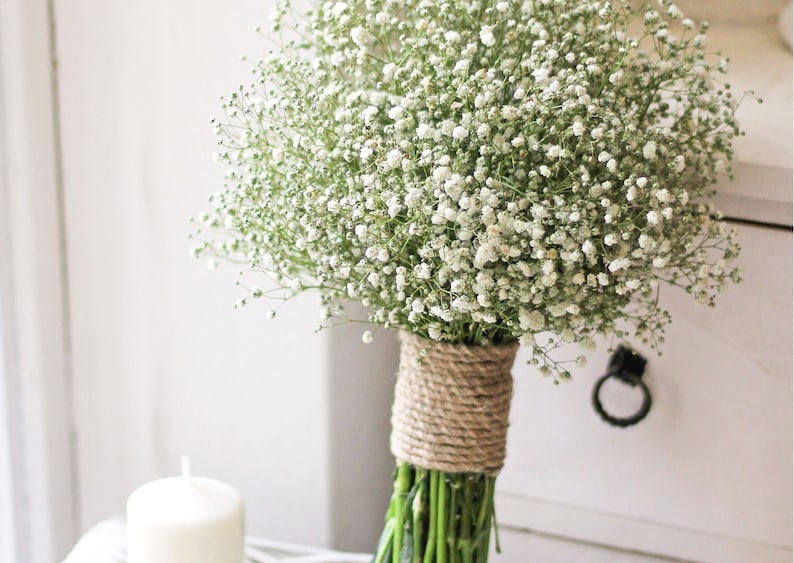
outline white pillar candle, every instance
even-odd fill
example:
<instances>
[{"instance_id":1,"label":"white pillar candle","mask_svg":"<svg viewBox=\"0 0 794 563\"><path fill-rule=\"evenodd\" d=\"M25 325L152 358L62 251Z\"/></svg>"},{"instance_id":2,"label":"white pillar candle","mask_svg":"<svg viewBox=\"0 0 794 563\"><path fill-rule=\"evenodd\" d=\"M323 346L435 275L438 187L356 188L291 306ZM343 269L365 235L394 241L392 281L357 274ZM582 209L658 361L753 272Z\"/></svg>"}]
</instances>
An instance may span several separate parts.
<instances>
[{"instance_id":1,"label":"white pillar candle","mask_svg":"<svg viewBox=\"0 0 794 563\"><path fill-rule=\"evenodd\" d=\"M244 563L244 522L242 498L238 491L229 485L212 479L192 476L187 458L182 459L182 476L160 479L143 485L130 495L127 505L127 563Z\"/></svg>"}]
</instances>

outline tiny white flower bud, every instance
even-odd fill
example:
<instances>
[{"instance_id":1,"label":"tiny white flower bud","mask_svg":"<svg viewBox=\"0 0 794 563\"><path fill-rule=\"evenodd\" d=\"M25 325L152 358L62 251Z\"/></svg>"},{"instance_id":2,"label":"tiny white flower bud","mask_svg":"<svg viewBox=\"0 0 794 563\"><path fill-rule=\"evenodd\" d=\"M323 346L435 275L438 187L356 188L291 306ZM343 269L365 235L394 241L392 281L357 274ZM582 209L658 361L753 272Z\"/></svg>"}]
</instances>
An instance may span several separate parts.
<instances>
[{"instance_id":1,"label":"tiny white flower bud","mask_svg":"<svg viewBox=\"0 0 794 563\"><path fill-rule=\"evenodd\" d=\"M479 36L482 43L486 46L492 46L495 44L496 40L493 33L493 26L483 26L480 31Z\"/></svg>"},{"instance_id":2,"label":"tiny white flower bud","mask_svg":"<svg viewBox=\"0 0 794 563\"><path fill-rule=\"evenodd\" d=\"M656 150L657 148L655 142L649 140L643 147L642 151L644 157L648 160L652 160L656 158Z\"/></svg>"}]
</instances>

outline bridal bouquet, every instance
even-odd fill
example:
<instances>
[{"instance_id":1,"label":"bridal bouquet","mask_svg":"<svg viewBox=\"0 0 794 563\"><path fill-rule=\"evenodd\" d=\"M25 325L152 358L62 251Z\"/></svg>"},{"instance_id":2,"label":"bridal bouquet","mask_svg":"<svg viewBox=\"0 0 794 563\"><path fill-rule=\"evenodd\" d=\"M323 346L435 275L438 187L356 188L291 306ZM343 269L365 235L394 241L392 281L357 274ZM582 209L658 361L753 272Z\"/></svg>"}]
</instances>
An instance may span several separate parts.
<instances>
[{"instance_id":1,"label":"bridal bouquet","mask_svg":"<svg viewBox=\"0 0 794 563\"><path fill-rule=\"evenodd\" d=\"M553 350L565 341L592 347L596 336L605 334L657 346L670 316L657 305L662 285L678 286L709 306L730 282L739 282L737 239L707 202L717 175L730 172L737 100L721 79L727 64L706 54L706 24L694 24L669 0L637 10L627 1L555 0L356 0L319 2L307 13L298 13L284 0L277 4L272 34L284 35L278 46L254 65L251 82L224 99L225 118L214 122L220 147L217 157L229 166L225 189L212 195L213 212L199 216L194 254L238 262L243 269L268 276L260 286L250 285L238 304L271 297L270 317L283 302L306 290L322 296L322 327L349 320L344 307L351 299L364 305L373 328L362 333L366 343L377 326L401 330L402 353L393 418L392 450L397 458L394 494L375 561L487 561L492 519L494 479L502 465L511 387L510 369L519 343L531 352L531 364L557 381L569 379L571 366L585 358L559 358Z\"/></svg>"}]
</instances>

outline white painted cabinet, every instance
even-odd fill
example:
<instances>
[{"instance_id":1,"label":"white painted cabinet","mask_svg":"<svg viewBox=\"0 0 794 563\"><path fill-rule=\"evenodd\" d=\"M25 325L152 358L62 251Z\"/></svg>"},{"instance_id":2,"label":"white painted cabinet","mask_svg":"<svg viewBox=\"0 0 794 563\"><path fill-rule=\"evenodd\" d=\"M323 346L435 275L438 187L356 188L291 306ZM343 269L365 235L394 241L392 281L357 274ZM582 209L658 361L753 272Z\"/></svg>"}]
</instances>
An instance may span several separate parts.
<instances>
[{"instance_id":1,"label":"white painted cabinet","mask_svg":"<svg viewBox=\"0 0 794 563\"><path fill-rule=\"evenodd\" d=\"M715 310L693 305L685 293L664 291L663 304L674 316L661 357L641 349L649 362L645 378L654 399L648 418L623 430L603 423L591 407L591 392L597 377L606 372L607 354L592 354L588 367L576 373L574 382L556 387L521 365L521 354L514 370L516 385L508 444L508 462L499 480L501 522L506 525L611 546L691 560L720 562L791 561L792 431L791 232L755 227L739 227L746 271L744 284L732 288ZM621 394L602 393L607 408L622 416L637 408L640 392L626 387Z\"/></svg>"}]
</instances>

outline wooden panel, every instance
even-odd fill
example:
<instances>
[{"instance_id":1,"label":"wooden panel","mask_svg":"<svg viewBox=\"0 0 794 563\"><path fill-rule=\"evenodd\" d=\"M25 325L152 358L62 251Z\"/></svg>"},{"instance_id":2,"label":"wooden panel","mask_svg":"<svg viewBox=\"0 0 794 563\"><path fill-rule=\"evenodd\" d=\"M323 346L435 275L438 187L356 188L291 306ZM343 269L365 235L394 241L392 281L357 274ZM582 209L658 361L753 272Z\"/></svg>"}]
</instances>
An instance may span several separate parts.
<instances>
[{"instance_id":1,"label":"wooden panel","mask_svg":"<svg viewBox=\"0 0 794 563\"><path fill-rule=\"evenodd\" d=\"M648 418L633 428L617 429L603 423L592 410L589 396L595 379L606 370L606 353L592 354L588 367L575 374L574 382L556 388L521 365L520 356L515 369L516 388L508 446L508 462L498 482L503 493L609 515L656 524L659 535L663 528L695 532L688 543L677 536L659 537L645 546L652 552L701 560L729 561L716 555L711 560L700 552L697 536L734 540L791 551L792 506L792 295L792 237L790 232L740 226L746 282L729 290L713 311L694 305L683 292L666 290L662 298L674 317L660 358L644 350L650 361L646 378L655 402ZM635 537L615 537L608 528L587 531L589 541L601 534L608 542L638 550ZM537 515L515 510L505 523L532 528L539 525ZM560 522L546 526L546 531L569 536L571 528Z\"/></svg>"}]
</instances>

